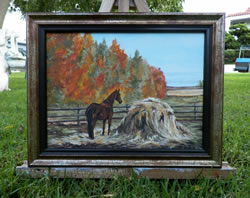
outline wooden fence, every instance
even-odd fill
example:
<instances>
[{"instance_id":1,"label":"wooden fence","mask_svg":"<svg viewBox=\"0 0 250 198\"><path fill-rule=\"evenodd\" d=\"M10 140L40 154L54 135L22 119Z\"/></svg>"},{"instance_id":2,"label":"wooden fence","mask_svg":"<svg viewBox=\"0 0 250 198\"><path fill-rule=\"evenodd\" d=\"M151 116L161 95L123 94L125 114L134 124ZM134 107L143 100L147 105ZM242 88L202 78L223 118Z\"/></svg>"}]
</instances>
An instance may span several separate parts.
<instances>
[{"instance_id":1,"label":"wooden fence","mask_svg":"<svg viewBox=\"0 0 250 198\"><path fill-rule=\"evenodd\" d=\"M194 103L193 105L177 106L170 106L173 108L175 115L178 121L179 120L183 120L181 121L187 120L198 121L202 119L202 112L203 114L202 107L203 107L202 105L198 105Z\"/></svg>"},{"instance_id":2,"label":"wooden fence","mask_svg":"<svg viewBox=\"0 0 250 198\"><path fill-rule=\"evenodd\" d=\"M85 114L86 107L76 106L71 108L67 108L49 107L48 110L48 124L65 123L70 123L79 126L81 122L87 121ZM193 104L194 105L171 106L173 109L177 120L180 121L201 121L202 119L202 107L201 105ZM113 107L114 114L112 119L115 120L120 120L127 114L130 107L130 106L131 105L127 104L126 105L114 106Z\"/></svg>"}]
</instances>

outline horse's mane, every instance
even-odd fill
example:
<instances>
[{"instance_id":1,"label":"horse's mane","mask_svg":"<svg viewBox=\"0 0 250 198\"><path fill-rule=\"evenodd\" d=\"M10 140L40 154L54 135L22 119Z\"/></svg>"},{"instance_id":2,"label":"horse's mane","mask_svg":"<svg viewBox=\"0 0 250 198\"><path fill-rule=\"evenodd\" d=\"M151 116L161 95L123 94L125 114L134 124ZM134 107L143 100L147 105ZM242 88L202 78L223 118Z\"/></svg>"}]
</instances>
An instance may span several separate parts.
<instances>
[{"instance_id":1,"label":"horse's mane","mask_svg":"<svg viewBox=\"0 0 250 198\"><path fill-rule=\"evenodd\" d=\"M116 90L112 92L103 102L104 103L109 103L114 102L110 100L113 98L114 94L118 94L119 92L119 90Z\"/></svg>"}]
</instances>

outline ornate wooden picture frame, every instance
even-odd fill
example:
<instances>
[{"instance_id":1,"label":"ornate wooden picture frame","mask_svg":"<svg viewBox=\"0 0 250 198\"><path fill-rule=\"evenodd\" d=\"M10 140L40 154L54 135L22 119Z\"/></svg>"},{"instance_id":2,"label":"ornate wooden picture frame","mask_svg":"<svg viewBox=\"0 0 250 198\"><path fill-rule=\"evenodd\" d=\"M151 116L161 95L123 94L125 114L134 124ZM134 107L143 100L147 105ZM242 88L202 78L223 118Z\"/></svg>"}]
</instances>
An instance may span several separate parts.
<instances>
[{"instance_id":1,"label":"ornate wooden picture frame","mask_svg":"<svg viewBox=\"0 0 250 198\"><path fill-rule=\"evenodd\" d=\"M221 167L223 105L224 15L217 13L202 14L172 13L150 14L141 13L119 14L31 14L27 14L28 74L28 166L33 167L175 167ZM183 73L186 79L190 75L193 82L176 83L184 78ZM108 120L104 122L97 120Z\"/></svg>"}]
</instances>

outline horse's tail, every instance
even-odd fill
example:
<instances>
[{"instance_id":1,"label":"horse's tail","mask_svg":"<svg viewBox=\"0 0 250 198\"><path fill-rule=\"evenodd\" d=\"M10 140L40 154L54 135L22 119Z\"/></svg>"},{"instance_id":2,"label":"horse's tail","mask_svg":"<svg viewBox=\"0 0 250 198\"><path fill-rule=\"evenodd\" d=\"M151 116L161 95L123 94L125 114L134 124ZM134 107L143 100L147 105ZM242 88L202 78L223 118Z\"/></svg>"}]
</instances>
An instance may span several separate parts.
<instances>
[{"instance_id":1,"label":"horse's tail","mask_svg":"<svg viewBox=\"0 0 250 198\"><path fill-rule=\"evenodd\" d=\"M86 110L85 114L87 118L88 126L88 130L89 138L94 139L93 127L92 122L92 118L93 112L91 104Z\"/></svg>"}]
</instances>

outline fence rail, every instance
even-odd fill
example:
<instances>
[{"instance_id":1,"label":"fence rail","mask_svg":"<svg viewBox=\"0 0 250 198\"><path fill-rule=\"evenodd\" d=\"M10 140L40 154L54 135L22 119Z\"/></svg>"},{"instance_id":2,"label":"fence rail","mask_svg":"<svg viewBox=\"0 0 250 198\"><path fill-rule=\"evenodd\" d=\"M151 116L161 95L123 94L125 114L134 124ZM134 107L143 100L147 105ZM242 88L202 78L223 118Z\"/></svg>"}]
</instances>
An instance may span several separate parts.
<instances>
[{"instance_id":1,"label":"fence rail","mask_svg":"<svg viewBox=\"0 0 250 198\"><path fill-rule=\"evenodd\" d=\"M49 124L54 123L69 123L80 126L81 122L87 121L85 114L86 107L83 107L80 106L76 107L67 108L49 107L48 110L48 122ZM201 105L193 104L194 105L189 105L171 106L173 109L177 120L180 121L198 121L202 120L202 116L203 114ZM124 117L123 116L127 114L130 107L130 105L126 104L127 105L113 106L113 108L114 114L112 119L115 120L120 120ZM58 112L60 112L60 115L58 115Z\"/></svg>"}]
</instances>

